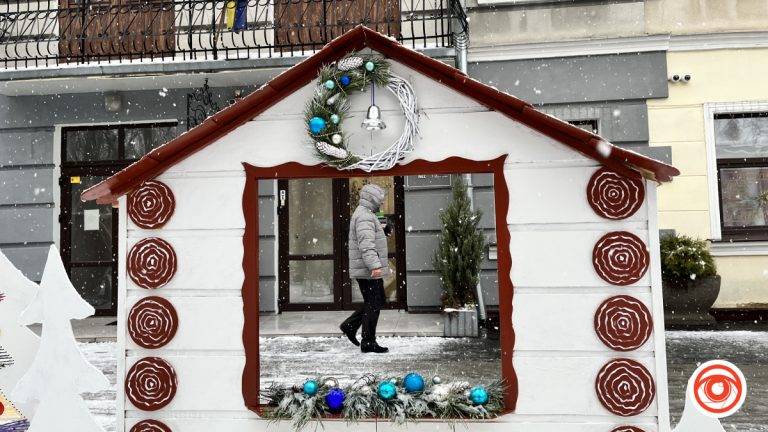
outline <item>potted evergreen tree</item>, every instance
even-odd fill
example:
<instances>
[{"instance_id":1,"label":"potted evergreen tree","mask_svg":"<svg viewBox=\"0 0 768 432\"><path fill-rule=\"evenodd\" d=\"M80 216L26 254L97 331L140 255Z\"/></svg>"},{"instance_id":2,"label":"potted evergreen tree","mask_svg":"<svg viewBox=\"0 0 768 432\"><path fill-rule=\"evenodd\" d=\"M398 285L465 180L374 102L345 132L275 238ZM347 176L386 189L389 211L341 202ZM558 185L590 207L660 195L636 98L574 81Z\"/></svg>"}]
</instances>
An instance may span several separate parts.
<instances>
[{"instance_id":1,"label":"potted evergreen tree","mask_svg":"<svg viewBox=\"0 0 768 432\"><path fill-rule=\"evenodd\" d=\"M467 187L462 176L454 176L452 187L452 199L439 215L442 225L438 246L433 261L434 268L440 276L443 291L441 300L444 319L444 336L449 337L478 336L477 288L485 244L485 238L478 226L482 214L480 210L473 210L467 191Z\"/></svg>"},{"instance_id":2,"label":"potted evergreen tree","mask_svg":"<svg viewBox=\"0 0 768 432\"><path fill-rule=\"evenodd\" d=\"M715 264L705 241L682 235L667 235L662 237L660 243L665 321L668 326L704 326L714 324L715 320L709 311L719 295L721 278L717 274Z\"/></svg>"}]
</instances>

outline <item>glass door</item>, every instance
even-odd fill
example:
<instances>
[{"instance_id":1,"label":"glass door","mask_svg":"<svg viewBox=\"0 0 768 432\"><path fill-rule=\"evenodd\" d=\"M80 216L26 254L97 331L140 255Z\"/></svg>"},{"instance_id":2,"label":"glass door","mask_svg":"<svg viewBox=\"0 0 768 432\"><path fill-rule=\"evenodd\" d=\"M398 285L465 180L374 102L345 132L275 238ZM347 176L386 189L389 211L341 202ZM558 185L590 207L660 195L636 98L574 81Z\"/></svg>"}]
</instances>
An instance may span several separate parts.
<instances>
[{"instance_id":1,"label":"glass door","mask_svg":"<svg viewBox=\"0 0 768 432\"><path fill-rule=\"evenodd\" d=\"M117 290L117 243L118 213L109 205L98 205L94 201L82 202L80 196L83 191L116 173L145 154L176 135L177 125L173 123L157 124L151 124L67 128L62 131L61 175L59 182L61 193L60 232L62 260L74 286L87 302L94 306L97 315L116 316Z\"/></svg>"},{"instance_id":2,"label":"glass door","mask_svg":"<svg viewBox=\"0 0 768 432\"><path fill-rule=\"evenodd\" d=\"M338 198L335 192L332 179L299 179L301 180L279 181L280 201L284 203L279 209L279 259L280 299L281 310L312 310L337 309L341 298L337 280L337 257L341 248L334 232L339 230L334 226L335 220L334 216Z\"/></svg>"},{"instance_id":3,"label":"glass door","mask_svg":"<svg viewBox=\"0 0 768 432\"><path fill-rule=\"evenodd\" d=\"M392 272L385 279L385 289L389 308L405 308L404 219L403 182L401 177L370 177L343 179L308 179L282 180L278 182L279 203L278 210L278 254L279 302L281 311L332 310L354 309L363 301L356 281L348 278L348 233L350 216L358 204L360 188L367 183L376 183L388 192L378 216L381 221L387 221L393 230L389 237L389 262Z\"/></svg>"}]
</instances>

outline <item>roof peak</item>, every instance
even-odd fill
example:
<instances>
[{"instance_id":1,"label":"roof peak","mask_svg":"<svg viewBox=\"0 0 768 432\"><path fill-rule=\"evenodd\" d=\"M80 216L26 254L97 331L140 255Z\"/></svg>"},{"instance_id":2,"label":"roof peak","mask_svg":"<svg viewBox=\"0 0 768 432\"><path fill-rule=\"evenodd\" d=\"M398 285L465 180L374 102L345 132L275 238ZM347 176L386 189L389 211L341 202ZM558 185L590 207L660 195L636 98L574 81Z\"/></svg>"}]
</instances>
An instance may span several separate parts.
<instances>
[{"instance_id":1,"label":"roof peak","mask_svg":"<svg viewBox=\"0 0 768 432\"><path fill-rule=\"evenodd\" d=\"M676 168L647 157L610 144L597 135L538 111L531 104L475 80L451 66L408 48L394 40L362 25L358 25L327 44L320 50L267 82L257 90L205 120L199 125L154 150L123 170L83 192L81 197L84 201L95 200L101 203L112 203L144 182L159 175L175 164L210 144L257 116L276 103L314 80L321 67L367 47L471 98L490 109L496 111L578 151L623 175L637 178L643 176L660 182L669 181L680 172Z\"/></svg>"}]
</instances>

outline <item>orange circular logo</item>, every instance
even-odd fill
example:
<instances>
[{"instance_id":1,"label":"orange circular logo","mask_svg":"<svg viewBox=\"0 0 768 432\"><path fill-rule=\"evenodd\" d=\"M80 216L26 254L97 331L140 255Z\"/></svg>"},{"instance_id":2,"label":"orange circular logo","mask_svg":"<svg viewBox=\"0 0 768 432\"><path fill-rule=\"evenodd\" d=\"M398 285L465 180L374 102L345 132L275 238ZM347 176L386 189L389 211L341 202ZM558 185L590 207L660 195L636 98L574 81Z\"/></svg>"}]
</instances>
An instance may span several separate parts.
<instances>
[{"instance_id":1,"label":"orange circular logo","mask_svg":"<svg viewBox=\"0 0 768 432\"><path fill-rule=\"evenodd\" d=\"M727 417L738 411L744 402L747 389L745 377L738 367L729 362L721 360L713 360L703 364L695 371L688 389L690 399L695 402L696 408L706 416L717 418Z\"/></svg>"}]
</instances>

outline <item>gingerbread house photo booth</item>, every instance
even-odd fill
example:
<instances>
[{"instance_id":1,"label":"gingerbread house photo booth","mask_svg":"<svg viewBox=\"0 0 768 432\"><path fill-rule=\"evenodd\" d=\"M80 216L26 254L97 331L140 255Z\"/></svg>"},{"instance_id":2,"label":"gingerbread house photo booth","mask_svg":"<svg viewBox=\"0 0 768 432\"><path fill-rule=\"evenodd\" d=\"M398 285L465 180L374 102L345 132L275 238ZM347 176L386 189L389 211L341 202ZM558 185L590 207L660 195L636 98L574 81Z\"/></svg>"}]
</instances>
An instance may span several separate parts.
<instances>
[{"instance_id":1,"label":"gingerbread house photo booth","mask_svg":"<svg viewBox=\"0 0 768 432\"><path fill-rule=\"evenodd\" d=\"M270 262L259 257L259 238L268 227L260 223L262 213L275 211L275 201L265 195L271 181L297 178L342 178L350 176L485 173L493 177L494 218L497 229L499 323L505 412L476 424L481 430L574 432L626 430L650 432L669 429L667 384L655 187L679 174L676 168L607 143L599 136L539 112L529 104L476 81L449 66L408 49L368 28L357 27L196 127L160 147L126 169L83 193L82 198L119 206L118 378L126 383L117 396L118 431L243 431L290 429L290 423L267 423L260 400L259 331L260 274ZM305 103L314 95L320 70L359 51L388 60L392 73L407 80L418 97L419 131L412 150L383 171L335 169L322 161L307 138ZM450 430L452 423L428 419L405 426L417 430ZM356 430L385 430L395 427L385 420L370 419L352 427ZM342 420L330 419L323 424L327 430L346 430L349 426ZM383 99L381 112L398 113L398 104ZM403 119L392 119L394 137L403 129Z\"/></svg>"}]
</instances>

